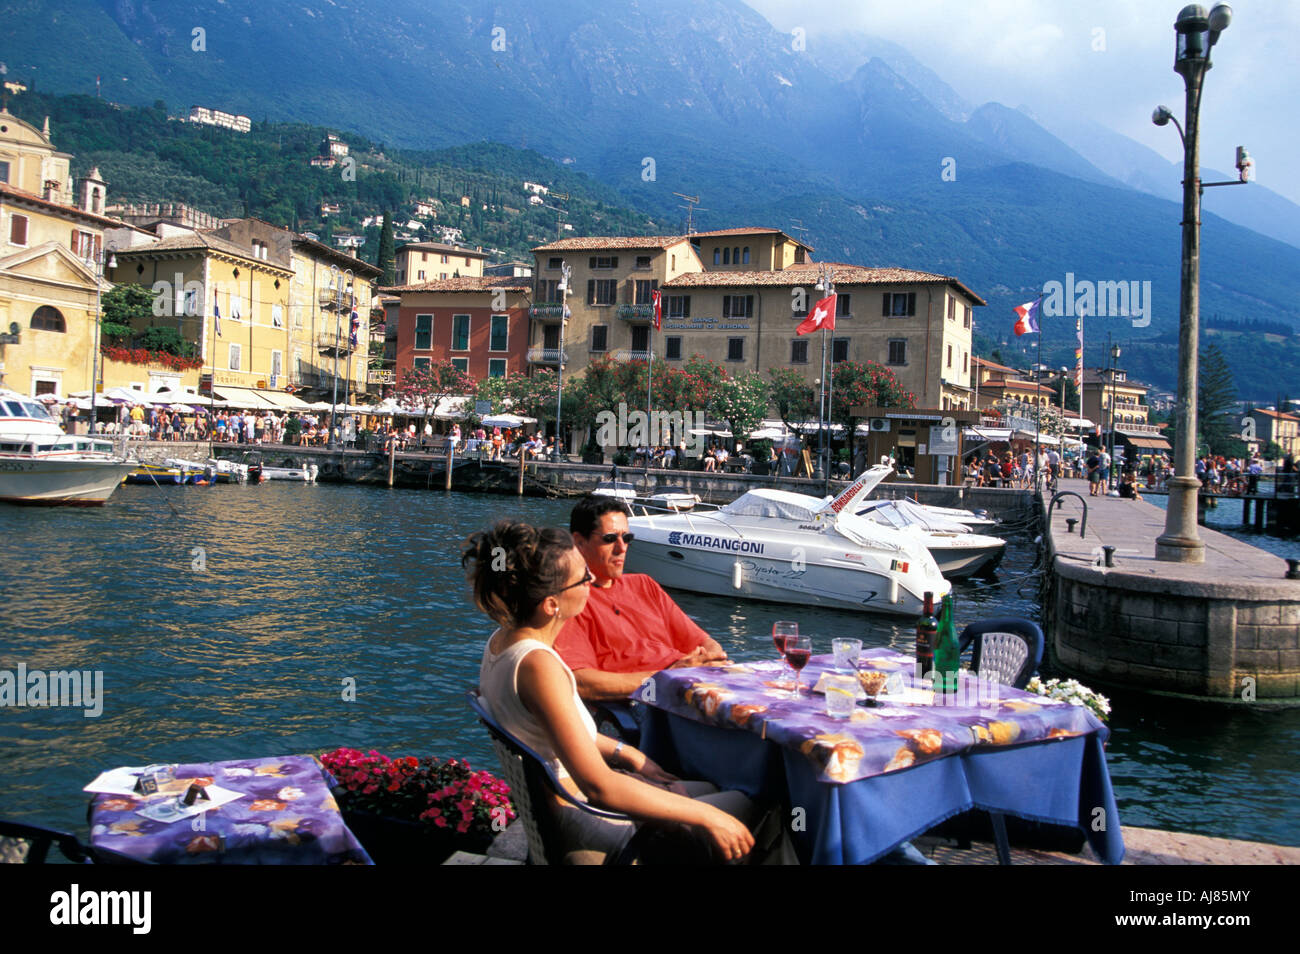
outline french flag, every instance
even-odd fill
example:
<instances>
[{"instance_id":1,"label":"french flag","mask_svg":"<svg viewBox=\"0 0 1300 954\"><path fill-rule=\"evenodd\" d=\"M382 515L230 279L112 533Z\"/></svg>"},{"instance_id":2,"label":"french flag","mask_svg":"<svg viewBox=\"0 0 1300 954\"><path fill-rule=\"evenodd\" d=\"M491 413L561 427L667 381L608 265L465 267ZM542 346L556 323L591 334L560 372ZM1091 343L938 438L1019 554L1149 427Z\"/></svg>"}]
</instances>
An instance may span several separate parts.
<instances>
[{"instance_id":1,"label":"french flag","mask_svg":"<svg viewBox=\"0 0 1300 954\"><path fill-rule=\"evenodd\" d=\"M1038 333L1040 329L1037 320L1037 316L1041 303L1041 298L1014 308L1014 312L1019 316L1013 328L1016 337L1028 333Z\"/></svg>"},{"instance_id":2,"label":"french flag","mask_svg":"<svg viewBox=\"0 0 1300 954\"><path fill-rule=\"evenodd\" d=\"M358 335L360 324L359 315L355 309L351 311L350 320L350 324L349 343L352 348L358 347Z\"/></svg>"}]
</instances>

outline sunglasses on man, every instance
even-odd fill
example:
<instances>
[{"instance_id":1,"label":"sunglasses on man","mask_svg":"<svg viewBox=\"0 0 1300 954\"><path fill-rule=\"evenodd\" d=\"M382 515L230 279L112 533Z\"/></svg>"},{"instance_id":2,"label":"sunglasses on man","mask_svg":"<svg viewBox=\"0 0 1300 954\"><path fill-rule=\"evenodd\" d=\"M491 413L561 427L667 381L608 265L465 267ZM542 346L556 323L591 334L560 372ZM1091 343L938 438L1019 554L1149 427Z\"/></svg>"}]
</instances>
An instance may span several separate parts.
<instances>
[{"instance_id":1,"label":"sunglasses on man","mask_svg":"<svg viewBox=\"0 0 1300 954\"><path fill-rule=\"evenodd\" d=\"M599 540L604 544L614 544L620 537L625 545L629 544L636 538L633 532L625 532L621 534L612 532L600 535Z\"/></svg>"}]
</instances>

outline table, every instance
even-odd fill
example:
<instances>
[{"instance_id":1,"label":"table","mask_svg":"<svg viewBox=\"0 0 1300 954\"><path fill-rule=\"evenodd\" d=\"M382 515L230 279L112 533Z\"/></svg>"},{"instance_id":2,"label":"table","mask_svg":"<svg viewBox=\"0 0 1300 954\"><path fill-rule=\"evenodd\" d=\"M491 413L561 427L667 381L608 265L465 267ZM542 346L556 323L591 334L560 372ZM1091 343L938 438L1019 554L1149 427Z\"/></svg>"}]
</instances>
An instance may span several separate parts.
<instances>
[{"instance_id":1,"label":"table","mask_svg":"<svg viewBox=\"0 0 1300 954\"><path fill-rule=\"evenodd\" d=\"M241 792L244 796L198 816L173 822L158 822L137 814L137 810L150 802L174 796L161 794L150 797L95 794L90 807L91 845L141 861L163 864L190 863L247 864L371 864L371 859L345 824L330 790L332 780L313 756L291 756L177 765L176 780L204 778L221 787Z\"/></svg>"},{"instance_id":2,"label":"table","mask_svg":"<svg viewBox=\"0 0 1300 954\"><path fill-rule=\"evenodd\" d=\"M792 839L805 864L867 864L952 816L974 807L1058 825L1081 826L1102 861L1119 864L1124 852L1119 819L1102 747L1110 732L1088 709L981 681L963 672L961 698L979 705L885 705L857 708L849 721L826 717L823 697L807 691L833 664L832 656L814 657L803 671L804 695L790 699L788 672L783 675L776 662L660 671L635 697L648 705L641 747L659 761L680 766L681 773L759 798L781 797L791 807ZM864 649L860 666L898 674L913 688L914 658L887 648Z\"/></svg>"}]
</instances>

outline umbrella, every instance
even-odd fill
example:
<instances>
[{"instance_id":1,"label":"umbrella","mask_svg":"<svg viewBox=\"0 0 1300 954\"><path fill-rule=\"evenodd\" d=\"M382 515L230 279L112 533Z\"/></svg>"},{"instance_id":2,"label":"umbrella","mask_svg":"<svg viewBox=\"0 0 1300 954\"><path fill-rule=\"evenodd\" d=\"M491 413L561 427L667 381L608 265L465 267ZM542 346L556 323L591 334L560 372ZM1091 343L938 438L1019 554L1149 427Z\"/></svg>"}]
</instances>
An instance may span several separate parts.
<instances>
[{"instance_id":1,"label":"umbrella","mask_svg":"<svg viewBox=\"0 0 1300 954\"><path fill-rule=\"evenodd\" d=\"M516 428L528 423L536 423L536 419L534 418L503 413L486 417L482 421L482 426L489 427Z\"/></svg>"}]
</instances>

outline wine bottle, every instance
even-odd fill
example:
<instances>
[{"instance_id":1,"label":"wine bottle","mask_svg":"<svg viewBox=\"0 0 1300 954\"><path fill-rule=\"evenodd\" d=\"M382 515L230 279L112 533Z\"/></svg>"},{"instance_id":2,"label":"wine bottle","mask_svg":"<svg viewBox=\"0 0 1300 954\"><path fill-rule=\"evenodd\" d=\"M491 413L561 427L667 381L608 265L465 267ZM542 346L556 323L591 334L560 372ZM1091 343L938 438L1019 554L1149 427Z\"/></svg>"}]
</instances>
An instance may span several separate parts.
<instances>
[{"instance_id":1,"label":"wine bottle","mask_svg":"<svg viewBox=\"0 0 1300 954\"><path fill-rule=\"evenodd\" d=\"M934 653L934 668L936 672L936 690L951 694L957 692L960 663L960 650L954 620L953 598L950 592L943 597Z\"/></svg>"},{"instance_id":2,"label":"wine bottle","mask_svg":"<svg viewBox=\"0 0 1300 954\"><path fill-rule=\"evenodd\" d=\"M918 684L930 676L934 668L938 623L934 616L934 602L933 593L926 591L924 595L923 613L918 621L916 629L916 680Z\"/></svg>"}]
</instances>

